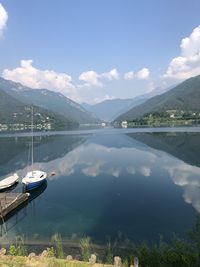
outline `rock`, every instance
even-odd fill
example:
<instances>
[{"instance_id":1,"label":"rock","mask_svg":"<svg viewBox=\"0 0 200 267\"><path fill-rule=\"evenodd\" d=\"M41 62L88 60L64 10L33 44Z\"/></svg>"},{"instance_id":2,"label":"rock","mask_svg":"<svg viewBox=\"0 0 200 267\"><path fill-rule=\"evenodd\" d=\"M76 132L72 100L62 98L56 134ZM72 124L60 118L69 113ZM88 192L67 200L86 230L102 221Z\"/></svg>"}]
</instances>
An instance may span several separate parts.
<instances>
[{"instance_id":1,"label":"rock","mask_svg":"<svg viewBox=\"0 0 200 267\"><path fill-rule=\"evenodd\" d=\"M30 258L36 257L36 254L32 252L32 254L31 252L28 256L28 258Z\"/></svg>"},{"instance_id":2,"label":"rock","mask_svg":"<svg viewBox=\"0 0 200 267\"><path fill-rule=\"evenodd\" d=\"M122 265L122 261L120 257L119 256L115 256L114 259L114 266L119 267L123 266Z\"/></svg>"},{"instance_id":3,"label":"rock","mask_svg":"<svg viewBox=\"0 0 200 267\"><path fill-rule=\"evenodd\" d=\"M74 257L75 260L81 261L82 258L80 254L76 254Z\"/></svg>"},{"instance_id":4,"label":"rock","mask_svg":"<svg viewBox=\"0 0 200 267\"><path fill-rule=\"evenodd\" d=\"M73 257L70 255L69 254L66 258L67 261L69 261L73 260Z\"/></svg>"},{"instance_id":5,"label":"rock","mask_svg":"<svg viewBox=\"0 0 200 267\"><path fill-rule=\"evenodd\" d=\"M5 248L1 248L0 251L0 256L4 256L6 253L6 249Z\"/></svg>"},{"instance_id":6,"label":"rock","mask_svg":"<svg viewBox=\"0 0 200 267\"><path fill-rule=\"evenodd\" d=\"M41 257L48 257L48 253L47 250L44 250L41 255Z\"/></svg>"},{"instance_id":7,"label":"rock","mask_svg":"<svg viewBox=\"0 0 200 267\"><path fill-rule=\"evenodd\" d=\"M97 258L95 254L91 254L91 256L89 260L89 263L94 264L96 263Z\"/></svg>"},{"instance_id":8,"label":"rock","mask_svg":"<svg viewBox=\"0 0 200 267\"><path fill-rule=\"evenodd\" d=\"M139 267L139 259L136 257L134 257L134 267Z\"/></svg>"}]
</instances>

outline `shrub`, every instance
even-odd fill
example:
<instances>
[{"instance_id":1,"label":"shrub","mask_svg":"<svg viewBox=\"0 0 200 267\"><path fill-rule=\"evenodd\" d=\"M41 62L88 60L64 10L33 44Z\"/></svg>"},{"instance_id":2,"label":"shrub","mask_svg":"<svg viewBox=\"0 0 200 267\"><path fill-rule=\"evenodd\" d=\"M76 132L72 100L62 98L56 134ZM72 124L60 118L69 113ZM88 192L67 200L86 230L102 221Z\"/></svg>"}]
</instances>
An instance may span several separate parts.
<instances>
[{"instance_id":1,"label":"shrub","mask_svg":"<svg viewBox=\"0 0 200 267\"><path fill-rule=\"evenodd\" d=\"M89 261L90 255L91 250L90 239L89 237L84 237L86 238L82 238L80 241L80 245L82 257L84 261Z\"/></svg>"},{"instance_id":2,"label":"shrub","mask_svg":"<svg viewBox=\"0 0 200 267\"><path fill-rule=\"evenodd\" d=\"M52 240L55 244L56 250L56 256L59 258L64 258L65 255L64 254L63 248L62 239L60 234L57 233L52 236Z\"/></svg>"}]
</instances>

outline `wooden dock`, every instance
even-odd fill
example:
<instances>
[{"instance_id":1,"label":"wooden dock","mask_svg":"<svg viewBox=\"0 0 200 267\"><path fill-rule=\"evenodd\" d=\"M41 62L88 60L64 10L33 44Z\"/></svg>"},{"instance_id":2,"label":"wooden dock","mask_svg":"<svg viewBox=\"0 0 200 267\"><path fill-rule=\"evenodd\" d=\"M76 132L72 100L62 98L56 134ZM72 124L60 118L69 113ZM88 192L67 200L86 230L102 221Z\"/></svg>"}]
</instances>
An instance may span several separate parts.
<instances>
[{"instance_id":1,"label":"wooden dock","mask_svg":"<svg viewBox=\"0 0 200 267\"><path fill-rule=\"evenodd\" d=\"M27 201L28 200L29 194L27 193L0 193L0 219L3 220L8 214L12 212Z\"/></svg>"}]
</instances>

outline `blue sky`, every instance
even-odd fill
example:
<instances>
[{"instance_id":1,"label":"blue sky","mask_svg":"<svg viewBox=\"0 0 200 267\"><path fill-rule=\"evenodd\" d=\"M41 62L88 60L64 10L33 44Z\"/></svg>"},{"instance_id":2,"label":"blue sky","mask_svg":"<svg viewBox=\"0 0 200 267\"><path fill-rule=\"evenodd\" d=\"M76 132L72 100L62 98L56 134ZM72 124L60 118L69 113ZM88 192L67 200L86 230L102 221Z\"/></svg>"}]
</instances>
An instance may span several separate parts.
<instances>
[{"instance_id":1,"label":"blue sky","mask_svg":"<svg viewBox=\"0 0 200 267\"><path fill-rule=\"evenodd\" d=\"M131 98L150 91L158 86L165 87L200 73L200 18L199 14L200 6L200 0L170 0L166 1L158 0L56 0L29 1L25 0L0 0L1 5L0 12L0 74L5 78L14 80L35 88L43 87L60 92L73 99L80 102L84 101L92 103L111 98ZM7 18L3 20L2 8L6 12Z\"/></svg>"}]
</instances>

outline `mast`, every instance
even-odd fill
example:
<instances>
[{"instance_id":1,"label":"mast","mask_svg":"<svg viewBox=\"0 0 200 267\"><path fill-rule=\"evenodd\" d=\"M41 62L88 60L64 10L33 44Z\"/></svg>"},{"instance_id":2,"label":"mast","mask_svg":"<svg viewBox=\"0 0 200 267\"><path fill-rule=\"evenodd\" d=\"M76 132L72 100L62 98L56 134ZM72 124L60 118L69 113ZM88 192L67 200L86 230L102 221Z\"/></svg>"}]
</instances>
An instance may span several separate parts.
<instances>
[{"instance_id":1,"label":"mast","mask_svg":"<svg viewBox=\"0 0 200 267\"><path fill-rule=\"evenodd\" d=\"M34 157L33 150L33 107L32 105L32 109L31 116L32 114L31 126L31 130L32 140L31 144L32 142L32 156L31 154L32 162L32 173L33 171L33 155Z\"/></svg>"}]
</instances>

